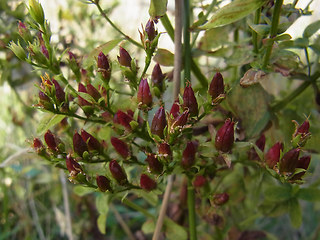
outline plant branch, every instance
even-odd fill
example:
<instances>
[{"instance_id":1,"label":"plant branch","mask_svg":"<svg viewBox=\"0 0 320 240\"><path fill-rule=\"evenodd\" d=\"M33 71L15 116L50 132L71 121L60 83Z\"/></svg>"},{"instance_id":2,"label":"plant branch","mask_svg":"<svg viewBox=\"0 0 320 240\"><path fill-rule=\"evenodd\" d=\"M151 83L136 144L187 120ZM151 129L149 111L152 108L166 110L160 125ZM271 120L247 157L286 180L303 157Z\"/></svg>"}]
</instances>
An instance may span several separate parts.
<instances>
[{"instance_id":1,"label":"plant branch","mask_svg":"<svg viewBox=\"0 0 320 240\"><path fill-rule=\"evenodd\" d=\"M187 201L188 206L189 222L189 226L190 240L197 240L196 225L195 205L195 196L194 187L192 186L192 182L190 178L188 178L188 182Z\"/></svg>"},{"instance_id":2,"label":"plant branch","mask_svg":"<svg viewBox=\"0 0 320 240\"><path fill-rule=\"evenodd\" d=\"M273 39L277 34L278 27L280 16L281 9L283 2L283 0L276 0L275 4L274 9L271 26L270 33L270 39ZM264 58L263 65L262 69L263 68L264 68L268 65L270 57L272 52L273 42L268 44Z\"/></svg>"},{"instance_id":3,"label":"plant branch","mask_svg":"<svg viewBox=\"0 0 320 240\"><path fill-rule=\"evenodd\" d=\"M109 204L111 205L109 206L111 210L114 213L115 217L125 233L127 234L128 238L128 239L133 240L135 240L135 238L133 234L128 226L122 217L114 206L113 204Z\"/></svg>"},{"instance_id":4,"label":"plant branch","mask_svg":"<svg viewBox=\"0 0 320 240\"><path fill-rule=\"evenodd\" d=\"M186 86L186 81L191 81L191 71L190 73L191 65L191 57L190 38L190 33L189 29L190 23L190 1L188 0L184 0L184 81Z\"/></svg>"},{"instance_id":5,"label":"plant branch","mask_svg":"<svg viewBox=\"0 0 320 240\"><path fill-rule=\"evenodd\" d=\"M253 30L252 31L252 38L254 49L254 53L257 54L258 54L259 50L258 37L257 33ZM255 13L254 22L254 24L259 24L260 20L261 12L261 8L258 8Z\"/></svg>"},{"instance_id":6,"label":"plant branch","mask_svg":"<svg viewBox=\"0 0 320 240\"><path fill-rule=\"evenodd\" d=\"M174 37L175 32L169 19L166 13L165 15L160 18L162 24L166 30L168 34L172 40L173 42L175 37L175 35Z\"/></svg>"},{"instance_id":7,"label":"plant branch","mask_svg":"<svg viewBox=\"0 0 320 240\"><path fill-rule=\"evenodd\" d=\"M155 219L154 215L150 213L144 208L143 208L136 204L126 198L122 200L122 202L129 207L135 210L140 212L146 216L147 217L153 219Z\"/></svg>"}]
</instances>

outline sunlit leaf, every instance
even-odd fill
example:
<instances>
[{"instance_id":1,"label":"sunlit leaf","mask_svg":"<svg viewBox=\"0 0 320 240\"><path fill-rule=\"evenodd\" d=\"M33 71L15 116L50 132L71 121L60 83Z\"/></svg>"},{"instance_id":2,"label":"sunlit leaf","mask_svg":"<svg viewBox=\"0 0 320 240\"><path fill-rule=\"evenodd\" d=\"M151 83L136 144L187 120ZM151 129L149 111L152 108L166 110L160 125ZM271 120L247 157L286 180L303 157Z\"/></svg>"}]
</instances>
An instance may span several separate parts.
<instances>
[{"instance_id":1,"label":"sunlit leaf","mask_svg":"<svg viewBox=\"0 0 320 240\"><path fill-rule=\"evenodd\" d=\"M302 223L302 215L301 206L300 206L298 201L295 197L288 202L288 206L289 214L292 226L296 228L298 228Z\"/></svg>"},{"instance_id":2,"label":"sunlit leaf","mask_svg":"<svg viewBox=\"0 0 320 240\"><path fill-rule=\"evenodd\" d=\"M151 0L150 2L149 11L149 15L153 18L158 18L164 15L166 15L165 14L167 10L167 0Z\"/></svg>"},{"instance_id":3,"label":"sunlit leaf","mask_svg":"<svg viewBox=\"0 0 320 240\"><path fill-rule=\"evenodd\" d=\"M45 114L47 115L43 117L38 125L37 129L37 133L40 135L44 134L47 130L57 124L62 121L65 117L64 115L60 115L48 113L49 114Z\"/></svg>"},{"instance_id":4,"label":"sunlit leaf","mask_svg":"<svg viewBox=\"0 0 320 240\"><path fill-rule=\"evenodd\" d=\"M102 234L106 234L106 226L107 218L107 214L100 214L97 220L97 225L99 230Z\"/></svg>"},{"instance_id":5,"label":"sunlit leaf","mask_svg":"<svg viewBox=\"0 0 320 240\"><path fill-rule=\"evenodd\" d=\"M173 66L174 64L174 54L167 50L168 49L163 49L159 48L156 53L153 59L155 61L161 65L166 66Z\"/></svg>"},{"instance_id":6,"label":"sunlit leaf","mask_svg":"<svg viewBox=\"0 0 320 240\"><path fill-rule=\"evenodd\" d=\"M109 196L105 194L101 194L103 193L99 194L96 198L96 207L99 213L102 214L107 214L109 210Z\"/></svg>"},{"instance_id":7,"label":"sunlit leaf","mask_svg":"<svg viewBox=\"0 0 320 240\"><path fill-rule=\"evenodd\" d=\"M305 38L309 38L310 37L318 31L319 31L320 27L320 20L317 21L312 23L306 27L303 33L303 37Z\"/></svg>"},{"instance_id":8,"label":"sunlit leaf","mask_svg":"<svg viewBox=\"0 0 320 240\"><path fill-rule=\"evenodd\" d=\"M184 228L173 221L171 219L167 218L166 218L164 222L165 227L166 239L171 240L178 240L176 239L183 240L188 239L188 234L185 228Z\"/></svg>"}]
</instances>

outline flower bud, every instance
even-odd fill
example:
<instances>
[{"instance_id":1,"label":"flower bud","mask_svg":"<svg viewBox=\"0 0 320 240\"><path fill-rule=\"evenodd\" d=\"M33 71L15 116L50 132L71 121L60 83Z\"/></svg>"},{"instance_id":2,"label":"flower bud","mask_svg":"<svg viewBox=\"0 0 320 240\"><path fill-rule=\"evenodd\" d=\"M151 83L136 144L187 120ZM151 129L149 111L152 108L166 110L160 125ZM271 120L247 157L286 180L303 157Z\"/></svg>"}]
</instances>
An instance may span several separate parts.
<instances>
[{"instance_id":1,"label":"flower bud","mask_svg":"<svg viewBox=\"0 0 320 240\"><path fill-rule=\"evenodd\" d=\"M221 74L222 73L217 72L214 76L210 84L209 89L208 91L212 98L212 100L216 99L220 94L224 94L224 83L223 78Z\"/></svg>"},{"instance_id":2,"label":"flower bud","mask_svg":"<svg viewBox=\"0 0 320 240\"><path fill-rule=\"evenodd\" d=\"M216 149L225 153L230 151L234 142L234 122L229 119L227 119L224 124L218 131L215 138L215 145Z\"/></svg>"},{"instance_id":3,"label":"flower bud","mask_svg":"<svg viewBox=\"0 0 320 240\"><path fill-rule=\"evenodd\" d=\"M119 64L123 66L131 68L131 63L132 59L128 52L125 49L121 47L120 46L119 53L120 56L117 56Z\"/></svg>"},{"instance_id":4,"label":"flower bud","mask_svg":"<svg viewBox=\"0 0 320 240\"><path fill-rule=\"evenodd\" d=\"M189 141L184 151L183 150L182 159L182 163L181 161L182 166L184 169L188 169L192 166L194 165L195 161L196 147L195 147L193 142Z\"/></svg>"},{"instance_id":5,"label":"flower bud","mask_svg":"<svg viewBox=\"0 0 320 240\"><path fill-rule=\"evenodd\" d=\"M109 191L113 190L111 189L110 180L106 177L101 175L97 175L96 178L97 185L100 191L104 192L108 190Z\"/></svg>"},{"instance_id":6,"label":"flower bud","mask_svg":"<svg viewBox=\"0 0 320 240\"><path fill-rule=\"evenodd\" d=\"M52 81L55 87L55 93L58 104L60 104L65 101L65 93L61 86L59 84L55 79L52 79Z\"/></svg>"},{"instance_id":7,"label":"flower bud","mask_svg":"<svg viewBox=\"0 0 320 240\"><path fill-rule=\"evenodd\" d=\"M213 196L213 200L214 204L220 206L225 204L229 199L229 195L226 193L222 193L220 194L216 194Z\"/></svg>"},{"instance_id":8,"label":"flower bud","mask_svg":"<svg viewBox=\"0 0 320 240\"><path fill-rule=\"evenodd\" d=\"M75 131L74 135L73 136L73 143L74 153L75 151L78 155L82 157L84 152L87 151L88 153L88 148L86 143L82 138L80 134Z\"/></svg>"},{"instance_id":9,"label":"flower bud","mask_svg":"<svg viewBox=\"0 0 320 240\"><path fill-rule=\"evenodd\" d=\"M11 41L8 47L16 56L17 57L21 60L23 61L27 59L27 55L24 49L20 44L18 40L17 44L12 41Z\"/></svg>"},{"instance_id":10,"label":"flower bud","mask_svg":"<svg viewBox=\"0 0 320 240\"><path fill-rule=\"evenodd\" d=\"M41 51L46 58L49 59L49 53L47 48L43 45L41 45L40 49L41 47Z\"/></svg>"},{"instance_id":11,"label":"flower bud","mask_svg":"<svg viewBox=\"0 0 320 240\"><path fill-rule=\"evenodd\" d=\"M43 92L41 91L40 90L38 95L39 97L39 106L43 107L44 109L51 110L53 109L53 103L52 105L50 98Z\"/></svg>"},{"instance_id":12,"label":"flower bud","mask_svg":"<svg viewBox=\"0 0 320 240\"><path fill-rule=\"evenodd\" d=\"M187 122L189 114L189 110L184 111L181 115L179 115L173 123L171 128L172 128L173 131L176 127L184 127L184 126Z\"/></svg>"},{"instance_id":13,"label":"flower bud","mask_svg":"<svg viewBox=\"0 0 320 240\"><path fill-rule=\"evenodd\" d=\"M101 97L101 96L98 90L91 84L87 84L87 93L94 98L97 103Z\"/></svg>"},{"instance_id":14,"label":"flower bud","mask_svg":"<svg viewBox=\"0 0 320 240\"><path fill-rule=\"evenodd\" d=\"M183 107L189 109L190 116L197 116L198 114L198 104L194 94L194 92L191 86L186 86L184 91L183 98Z\"/></svg>"},{"instance_id":15,"label":"flower bud","mask_svg":"<svg viewBox=\"0 0 320 240\"><path fill-rule=\"evenodd\" d=\"M100 152L102 148L100 142L90 134L83 129L81 131L81 136L85 143L86 142L88 145L88 149L91 150L95 150L99 152Z\"/></svg>"},{"instance_id":16,"label":"flower bud","mask_svg":"<svg viewBox=\"0 0 320 240\"><path fill-rule=\"evenodd\" d=\"M92 104L80 96L78 96L79 104L81 106L91 106ZM87 92L87 91L85 87L82 83L79 83L78 86L78 92L88 93Z\"/></svg>"},{"instance_id":17,"label":"flower bud","mask_svg":"<svg viewBox=\"0 0 320 240\"><path fill-rule=\"evenodd\" d=\"M44 137L46 143L49 149L51 149L53 151L57 151L58 149L57 150L57 145L55 137L49 129L45 134Z\"/></svg>"},{"instance_id":18,"label":"flower bud","mask_svg":"<svg viewBox=\"0 0 320 240\"><path fill-rule=\"evenodd\" d=\"M32 38L31 34L29 30L23 22L19 21L18 28L19 35L23 38L26 43L31 42L32 42Z\"/></svg>"},{"instance_id":19,"label":"flower bud","mask_svg":"<svg viewBox=\"0 0 320 240\"><path fill-rule=\"evenodd\" d=\"M34 138L33 141L33 145L32 145L35 151L39 154L43 152L44 150L44 146L42 142L39 138Z\"/></svg>"},{"instance_id":20,"label":"flower bud","mask_svg":"<svg viewBox=\"0 0 320 240\"><path fill-rule=\"evenodd\" d=\"M161 138L165 137L163 132L167 124L166 119L165 111L163 107L160 107L154 116L153 121L152 119L151 130L152 134L158 135Z\"/></svg>"},{"instance_id":21,"label":"flower bud","mask_svg":"<svg viewBox=\"0 0 320 240\"><path fill-rule=\"evenodd\" d=\"M197 175L194 180L193 182L193 186L196 188L199 188L203 186L207 183L207 179L203 176L201 175Z\"/></svg>"},{"instance_id":22,"label":"flower bud","mask_svg":"<svg viewBox=\"0 0 320 240\"><path fill-rule=\"evenodd\" d=\"M155 29L154 23L153 20L151 20L149 19L145 27L145 30L147 34L149 40L151 41L156 37L157 33Z\"/></svg>"},{"instance_id":23,"label":"flower bud","mask_svg":"<svg viewBox=\"0 0 320 240\"><path fill-rule=\"evenodd\" d=\"M77 174L81 172L82 173L83 171L79 163L74 160L69 153L66 158L66 166L71 176L71 177L75 177Z\"/></svg>"},{"instance_id":24,"label":"flower bud","mask_svg":"<svg viewBox=\"0 0 320 240\"><path fill-rule=\"evenodd\" d=\"M290 173L294 172L295 169L297 165L299 157L300 151L300 149L298 148L294 148L296 149L293 149L284 154L284 155L280 161L280 169L279 167L280 173Z\"/></svg>"},{"instance_id":25,"label":"flower bud","mask_svg":"<svg viewBox=\"0 0 320 240\"><path fill-rule=\"evenodd\" d=\"M121 140L115 137L111 137L111 143L117 152L125 159L126 159L130 156L130 152L127 144Z\"/></svg>"},{"instance_id":26,"label":"flower bud","mask_svg":"<svg viewBox=\"0 0 320 240\"><path fill-rule=\"evenodd\" d=\"M266 139L264 134L262 134L259 139L255 142L256 146L263 152L265 147L265 143ZM259 160L259 157L254 148L251 148L248 153L248 159L251 160Z\"/></svg>"},{"instance_id":27,"label":"flower bud","mask_svg":"<svg viewBox=\"0 0 320 240\"><path fill-rule=\"evenodd\" d=\"M152 97L149 86L147 79L141 79L139 86L138 92L137 94L137 98L139 106L144 105L148 106L149 108L152 104Z\"/></svg>"},{"instance_id":28,"label":"flower bud","mask_svg":"<svg viewBox=\"0 0 320 240\"><path fill-rule=\"evenodd\" d=\"M165 75L163 74L159 64L158 62L154 67L152 72L151 79L152 82L154 86L158 87L161 92L163 89L163 81L165 77Z\"/></svg>"},{"instance_id":29,"label":"flower bud","mask_svg":"<svg viewBox=\"0 0 320 240\"><path fill-rule=\"evenodd\" d=\"M266 164L267 164L269 168L274 168L275 165L279 162L280 156L280 151L284 150L283 149L283 144L279 142L276 143L276 144L272 146L266 154L265 157Z\"/></svg>"},{"instance_id":30,"label":"flower bud","mask_svg":"<svg viewBox=\"0 0 320 240\"><path fill-rule=\"evenodd\" d=\"M108 82L110 80L111 74L111 69L108 58L103 52L100 52L98 56L97 64L98 68L98 72L101 72L103 78Z\"/></svg>"},{"instance_id":31,"label":"flower bud","mask_svg":"<svg viewBox=\"0 0 320 240\"><path fill-rule=\"evenodd\" d=\"M180 107L178 102L176 101L175 101L172 106L170 111L170 115L172 115L175 120L179 115L180 113Z\"/></svg>"},{"instance_id":32,"label":"flower bud","mask_svg":"<svg viewBox=\"0 0 320 240\"><path fill-rule=\"evenodd\" d=\"M296 130L294 134L293 133L293 137L295 137L299 135L300 133L303 138L304 136L309 134L309 132L310 124L308 120L307 119L299 126L297 122L293 121L296 123Z\"/></svg>"},{"instance_id":33,"label":"flower bud","mask_svg":"<svg viewBox=\"0 0 320 240\"><path fill-rule=\"evenodd\" d=\"M36 0L29 0L29 12L33 20L40 24L44 24L45 19L44 16L44 12L42 7L40 3Z\"/></svg>"},{"instance_id":34,"label":"flower bud","mask_svg":"<svg viewBox=\"0 0 320 240\"><path fill-rule=\"evenodd\" d=\"M118 110L114 117L114 122L117 123L118 123L123 126L128 130L131 130L131 126L130 123L133 119L132 117L120 110Z\"/></svg>"},{"instance_id":35,"label":"flower bud","mask_svg":"<svg viewBox=\"0 0 320 240\"><path fill-rule=\"evenodd\" d=\"M160 157L168 158L169 156L171 159L172 155L172 152L170 148L169 144L168 144L165 142L164 142L158 145L158 152Z\"/></svg>"},{"instance_id":36,"label":"flower bud","mask_svg":"<svg viewBox=\"0 0 320 240\"><path fill-rule=\"evenodd\" d=\"M127 177L124 171L121 166L120 166L116 160L111 160L109 166L110 171L114 179L121 185L123 185L127 183Z\"/></svg>"},{"instance_id":37,"label":"flower bud","mask_svg":"<svg viewBox=\"0 0 320 240\"><path fill-rule=\"evenodd\" d=\"M304 169L307 170L310 164L311 158L311 157L309 154L308 156L304 156L300 158L299 158L296 168ZM289 180L301 180L301 179L305 174L305 172L301 172L296 174Z\"/></svg>"},{"instance_id":38,"label":"flower bud","mask_svg":"<svg viewBox=\"0 0 320 240\"><path fill-rule=\"evenodd\" d=\"M156 188L157 187L157 183L147 175L145 174L141 174L140 180L140 184L141 188L147 191L150 191Z\"/></svg>"},{"instance_id":39,"label":"flower bud","mask_svg":"<svg viewBox=\"0 0 320 240\"><path fill-rule=\"evenodd\" d=\"M148 167L149 171L153 173L158 174L162 173L163 167L162 163L157 159L156 155L152 154L148 154L147 158L144 160L148 163Z\"/></svg>"}]
</instances>

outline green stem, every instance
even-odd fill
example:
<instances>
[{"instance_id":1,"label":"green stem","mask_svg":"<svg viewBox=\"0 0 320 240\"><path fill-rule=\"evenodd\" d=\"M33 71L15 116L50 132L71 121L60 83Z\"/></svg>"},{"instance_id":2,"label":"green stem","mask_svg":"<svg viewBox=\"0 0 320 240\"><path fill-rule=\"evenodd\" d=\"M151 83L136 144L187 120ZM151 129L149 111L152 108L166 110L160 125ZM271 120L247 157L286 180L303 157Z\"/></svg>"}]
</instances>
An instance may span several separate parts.
<instances>
[{"instance_id":1,"label":"green stem","mask_svg":"<svg viewBox=\"0 0 320 240\"><path fill-rule=\"evenodd\" d=\"M311 74L311 67L310 60L308 52L308 49L306 48L304 48L305 55L307 63L308 70L308 74L309 78Z\"/></svg>"},{"instance_id":2,"label":"green stem","mask_svg":"<svg viewBox=\"0 0 320 240\"><path fill-rule=\"evenodd\" d=\"M258 54L259 48L258 40L258 36L256 32L253 29L252 32L252 39L254 47L254 53L257 54ZM260 20L261 12L261 8L258 8L255 13L254 22L254 24L259 24Z\"/></svg>"},{"instance_id":3,"label":"green stem","mask_svg":"<svg viewBox=\"0 0 320 240\"><path fill-rule=\"evenodd\" d=\"M276 0L274 8L273 16L271 26L270 35L270 39L274 38L277 34L278 26L280 17L281 9L281 8L283 4L283 0ZM263 63L263 67L261 68L265 68L268 65L270 57L272 52L273 42L267 46L266 52Z\"/></svg>"},{"instance_id":4,"label":"green stem","mask_svg":"<svg viewBox=\"0 0 320 240\"><path fill-rule=\"evenodd\" d=\"M190 81L191 79L191 71L190 73L191 65L191 57L190 38L190 33L189 29L190 23L190 1L188 0L184 0L184 81L186 86L186 81Z\"/></svg>"},{"instance_id":5,"label":"green stem","mask_svg":"<svg viewBox=\"0 0 320 240\"><path fill-rule=\"evenodd\" d=\"M123 36L124 36L126 40L127 40L138 47L144 49L144 48L141 44L134 40L119 29L109 18L105 13L99 4L99 1L97 0L91 0L92 3L96 5L100 13L114 29Z\"/></svg>"},{"instance_id":6,"label":"green stem","mask_svg":"<svg viewBox=\"0 0 320 240\"><path fill-rule=\"evenodd\" d=\"M126 198L123 201L124 204L133 209L140 212L145 215L145 216L150 218L154 220L155 219L154 215L150 213L144 208L143 208L136 204Z\"/></svg>"},{"instance_id":7,"label":"green stem","mask_svg":"<svg viewBox=\"0 0 320 240\"><path fill-rule=\"evenodd\" d=\"M303 83L286 97L280 101L276 103L271 106L271 110L274 112L276 112L282 109L289 103L303 92L307 87L315 82L320 76L320 72L316 72L315 74L311 76L310 80L306 81Z\"/></svg>"},{"instance_id":8,"label":"green stem","mask_svg":"<svg viewBox=\"0 0 320 240\"><path fill-rule=\"evenodd\" d=\"M194 187L192 186L192 182L190 178L188 178L188 184L187 201L188 205L189 221L189 226L190 240L196 240L197 238L196 228L196 224L195 205L195 196Z\"/></svg>"},{"instance_id":9,"label":"green stem","mask_svg":"<svg viewBox=\"0 0 320 240\"><path fill-rule=\"evenodd\" d=\"M162 24L166 30L168 34L172 40L173 42L174 40L174 29L166 13L164 16L160 18Z\"/></svg>"},{"instance_id":10,"label":"green stem","mask_svg":"<svg viewBox=\"0 0 320 240\"><path fill-rule=\"evenodd\" d=\"M106 122L103 120L99 119L95 119L83 117L74 113L64 112L57 111L53 112L54 114L63 115L71 117L78 118L78 119L90 122L105 124Z\"/></svg>"}]
</instances>

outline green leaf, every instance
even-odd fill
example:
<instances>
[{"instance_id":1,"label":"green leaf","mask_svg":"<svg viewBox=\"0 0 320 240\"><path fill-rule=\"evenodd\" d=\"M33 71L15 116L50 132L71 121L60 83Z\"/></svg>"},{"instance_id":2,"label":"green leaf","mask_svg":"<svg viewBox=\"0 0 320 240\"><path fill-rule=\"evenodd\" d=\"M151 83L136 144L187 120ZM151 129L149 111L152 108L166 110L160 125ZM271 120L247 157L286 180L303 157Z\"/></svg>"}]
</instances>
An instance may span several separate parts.
<instances>
[{"instance_id":1,"label":"green leaf","mask_svg":"<svg viewBox=\"0 0 320 240\"><path fill-rule=\"evenodd\" d=\"M88 68L93 65L95 64L96 59L101 51L102 52L105 54L108 54L113 48L117 46L119 42L123 40L122 38L119 39L115 39L107 42L99 46L90 52L83 62L83 68Z\"/></svg>"},{"instance_id":2,"label":"green leaf","mask_svg":"<svg viewBox=\"0 0 320 240\"><path fill-rule=\"evenodd\" d=\"M93 97L87 93L82 92L78 92L78 95L90 103L95 103L95 101Z\"/></svg>"},{"instance_id":3,"label":"green leaf","mask_svg":"<svg viewBox=\"0 0 320 240\"><path fill-rule=\"evenodd\" d=\"M90 187L80 186L82 185L78 185L74 187L73 190L74 193L81 197L91 193L94 192L94 189Z\"/></svg>"},{"instance_id":4,"label":"green leaf","mask_svg":"<svg viewBox=\"0 0 320 240\"><path fill-rule=\"evenodd\" d=\"M264 193L266 200L274 202L280 202L285 201L291 198L291 185L282 185L278 186L271 186L266 189Z\"/></svg>"},{"instance_id":5,"label":"green leaf","mask_svg":"<svg viewBox=\"0 0 320 240\"><path fill-rule=\"evenodd\" d=\"M145 234L149 234L153 233L155 229L155 225L154 221L149 219L149 220L146 221L142 226L142 230Z\"/></svg>"},{"instance_id":6,"label":"green leaf","mask_svg":"<svg viewBox=\"0 0 320 240\"><path fill-rule=\"evenodd\" d=\"M201 50L205 50L210 51L211 49L215 49L224 45L228 42L228 40L230 29L227 25L226 27L221 27L207 30L204 35L201 39L199 45Z\"/></svg>"},{"instance_id":7,"label":"green leaf","mask_svg":"<svg viewBox=\"0 0 320 240\"><path fill-rule=\"evenodd\" d=\"M271 26L266 24L249 24L249 27L259 35L262 36L268 35L270 31Z\"/></svg>"},{"instance_id":8,"label":"green leaf","mask_svg":"<svg viewBox=\"0 0 320 240\"><path fill-rule=\"evenodd\" d=\"M102 214L107 214L109 210L109 196L106 194L100 193L102 194L99 194L96 198L96 207L99 213Z\"/></svg>"},{"instance_id":9,"label":"green leaf","mask_svg":"<svg viewBox=\"0 0 320 240\"><path fill-rule=\"evenodd\" d=\"M134 193L146 200L148 203L155 207L156 206L158 202L158 198L156 194L152 192L147 192L143 190L135 190Z\"/></svg>"},{"instance_id":10,"label":"green leaf","mask_svg":"<svg viewBox=\"0 0 320 240\"><path fill-rule=\"evenodd\" d=\"M207 29L214 28L226 25L232 23L241 19L245 17L260 7L265 3L266 3L266 0L235 0L215 12L209 21L209 22L204 25L205 26L200 27L200 29Z\"/></svg>"},{"instance_id":11,"label":"green leaf","mask_svg":"<svg viewBox=\"0 0 320 240\"><path fill-rule=\"evenodd\" d=\"M288 206L289 214L292 226L296 228L298 228L302 223L302 213L301 208L297 199L295 198L291 199L290 200L288 203Z\"/></svg>"},{"instance_id":12,"label":"green leaf","mask_svg":"<svg viewBox=\"0 0 320 240\"><path fill-rule=\"evenodd\" d=\"M179 239L180 240L184 240L188 239L188 234L185 228L184 228L176 223L170 219L169 218L165 218L164 223L166 238L166 239L171 240L175 240Z\"/></svg>"},{"instance_id":13,"label":"green leaf","mask_svg":"<svg viewBox=\"0 0 320 240\"><path fill-rule=\"evenodd\" d=\"M106 234L106 226L107 218L107 214L100 214L97 220L97 225L99 230L102 234Z\"/></svg>"},{"instance_id":14,"label":"green leaf","mask_svg":"<svg viewBox=\"0 0 320 240\"><path fill-rule=\"evenodd\" d=\"M317 21L312 23L308 25L305 29L303 33L303 37L305 38L309 38L310 37L317 32L320 28L320 20Z\"/></svg>"},{"instance_id":15,"label":"green leaf","mask_svg":"<svg viewBox=\"0 0 320 240\"><path fill-rule=\"evenodd\" d=\"M149 15L154 19L162 16L166 14L167 8L167 0L151 0L150 2L149 11Z\"/></svg>"},{"instance_id":16,"label":"green leaf","mask_svg":"<svg viewBox=\"0 0 320 240\"><path fill-rule=\"evenodd\" d=\"M61 115L49 113L43 117L38 125L37 130L37 134L42 135L50 128L55 125L62 121L66 116L65 115Z\"/></svg>"},{"instance_id":17,"label":"green leaf","mask_svg":"<svg viewBox=\"0 0 320 240\"><path fill-rule=\"evenodd\" d=\"M174 64L174 54L169 51L168 50L159 48L156 53L153 60L155 61L161 65L166 66L173 66Z\"/></svg>"},{"instance_id":18,"label":"green leaf","mask_svg":"<svg viewBox=\"0 0 320 240\"><path fill-rule=\"evenodd\" d=\"M316 188L301 188L298 193L297 198L308 201L320 201L320 190Z\"/></svg>"}]
</instances>

